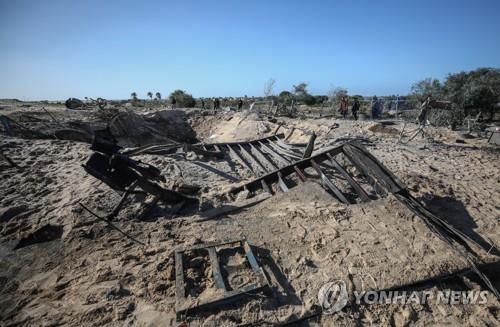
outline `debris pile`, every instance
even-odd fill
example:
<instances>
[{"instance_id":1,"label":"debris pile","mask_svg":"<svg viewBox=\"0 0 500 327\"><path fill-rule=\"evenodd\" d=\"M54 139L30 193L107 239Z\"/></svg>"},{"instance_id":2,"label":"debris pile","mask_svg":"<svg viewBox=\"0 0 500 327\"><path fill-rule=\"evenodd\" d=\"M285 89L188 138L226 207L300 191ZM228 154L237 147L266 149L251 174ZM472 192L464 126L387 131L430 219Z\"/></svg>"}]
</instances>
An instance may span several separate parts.
<instances>
[{"instance_id":1,"label":"debris pile","mask_svg":"<svg viewBox=\"0 0 500 327\"><path fill-rule=\"evenodd\" d=\"M482 221L477 232L448 218L431 206L440 199L438 193L454 198L458 192L442 180L444 160L437 150L465 157L459 145L437 148L427 174L416 167L427 161L421 149L392 141L405 127L391 122L374 123L319 120L300 122L292 118L225 112L208 120L198 110L130 110L120 107L111 108L105 99L86 101L70 98L64 104L68 109L23 110L0 116L3 138L0 147L0 171L7 182L2 194L0 217L0 265L0 281L5 324L34 323L34 318L49 324L139 324L176 323L272 325L299 323L318 318L323 323L340 323L339 316L323 316L315 295L324 279L347 278L349 290L377 291L422 283L435 289L440 275L467 279L467 287L487 290L493 295L490 301L498 301L499 279L489 272L497 263L499 252L495 245L495 222L488 220L493 208L478 197L466 196ZM349 316L374 313L392 322L394 310L347 305ZM497 154L489 144L487 150L478 153L478 165ZM416 267L392 267L399 262L413 262ZM46 158L55 147L59 152L50 160ZM368 249L384 252L366 256ZM481 206L490 209L482 216ZM48 306L62 310L59 315ZM429 314L422 307L418 314Z\"/></svg>"}]
</instances>

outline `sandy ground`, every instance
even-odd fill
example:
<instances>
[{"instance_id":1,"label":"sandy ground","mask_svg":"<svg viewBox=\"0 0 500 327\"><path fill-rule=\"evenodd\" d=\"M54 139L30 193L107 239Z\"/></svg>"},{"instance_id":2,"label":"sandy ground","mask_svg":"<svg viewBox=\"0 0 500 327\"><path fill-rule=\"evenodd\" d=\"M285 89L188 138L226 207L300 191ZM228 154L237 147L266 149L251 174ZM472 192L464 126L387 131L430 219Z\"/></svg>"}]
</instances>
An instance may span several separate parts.
<instances>
[{"instance_id":1,"label":"sandy ground","mask_svg":"<svg viewBox=\"0 0 500 327\"><path fill-rule=\"evenodd\" d=\"M212 326L262 325L284 323L318 311L317 292L324 283L338 279L345 281L350 290L376 290L403 287L427 280L421 288L432 291L456 289L485 289L474 275L444 280L434 278L468 268L468 264L430 231L425 224L391 196L362 204L345 205L337 202L318 183L308 182L242 211L202 222L195 209L172 214L160 206L147 220L139 220L137 214L144 196L133 196L114 223L125 232L146 245L137 244L92 216L79 206L80 201L102 216L119 200L120 195L85 172L81 165L91 153L88 143L1 135L2 151L20 167L11 167L4 161L0 162L0 320L4 326L43 325L177 326L175 311L175 264L173 255L175 247L244 236L256 249L266 253L259 260L272 279L275 297L257 295L208 311L190 314L185 321L191 325ZM423 200L429 208L480 244L479 255L484 262L498 263L498 254L492 246L500 243L499 150L487 144L483 137L465 138L462 134L444 129L428 128L434 142L418 138L407 145L396 144L398 125L325 119L312 120L259 117L254 114L228 112L203 116L199 110L187 110L175 114L147 112L147 117L159 115L167 122L160 127L167 139L193 137L208 143L255 139L271 134L281 125L279 131L289 135L289 142L306 143L312 131L318 135L317 148L331 144L336 138L359 136L372 140L368 149L403 181L414 196ZM438 324L484 326L499 325L499 301L490 294L487 303L472 305L420 304L402 305L349 305L340 312L303 321L301 325L319 326L368 324L397 326ZM156 165L167 178L167 185L197 185L201 206L232 184L227 179L204 169L202 165L211 165L242 181L252 177L242 167L223 160L210 160L190 153L186 156L137 156L138 160ZM91 131L96 126L105 126L107 120L92 113L68 112L63 109L47 107L62 125L77 121ZM19 121L25 112L49 122L51 118L36 105L28 108L8 104L0 112ZM500 289L499 270L497 265L487 274ZM33 122L26 125L47 132L52 123ZM147 140L147 130L133 136ZM203 280L205 288L213 287L213 281Z\"/></svg>"}]
</instances>

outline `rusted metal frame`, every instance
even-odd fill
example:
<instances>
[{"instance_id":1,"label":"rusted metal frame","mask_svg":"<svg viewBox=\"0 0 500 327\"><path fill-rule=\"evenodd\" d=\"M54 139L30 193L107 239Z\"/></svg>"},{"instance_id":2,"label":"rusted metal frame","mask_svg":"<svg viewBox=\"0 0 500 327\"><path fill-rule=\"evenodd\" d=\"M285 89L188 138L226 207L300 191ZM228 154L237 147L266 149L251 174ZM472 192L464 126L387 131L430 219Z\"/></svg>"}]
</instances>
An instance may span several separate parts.
<instances>
[{"instance_id":1,"label":"rusted metal frame","mask_svg":"<svg viewBox=\"0 0 500 327\"><path fill-rule=\"evenodd\" d=\"M243 185L236 187L228 192L234 194L240 192L246 188L252 192L260 188L261 182L259 181L264 180L269 183L275 183L278 179L278 172L282 174L282 176L287 176L295 172L297 167L300 170L311 166L311 159L313 159L317 162L328 160L328 156L325 154L329 153L332 155L336 155L342 152L342 145L319 153L309 158L297 161L297 162L290 164L278 170L257 178Z\"/></svg>"},{"instance_id":2,"label":"rusted metal frame","mask_svg":"<svg viewBox=\"0 0 500 327\"><path fill-rule=\"evenodd\" d=\"M226 289L224 281L221 273L219 261L217 255L216 248L214 247L210 247L206 250L208 250L212 270L215 283L217 287L218 288L223 290L226 291Z\"/></svg>"},{"instance_id":3,"label":"rusted metal frame","mask_svg":"<svg viewBox=\"0 0 500 327\"><path fill-rule=\"evenodd\" d=\"M345 197L341 191L338 188L323 172L320 167L315 161L314 159L311 159L311 165L316 172L320 175L321 179L326 186L330 189L341 202L348 204L350 204L350 203Z\"/></svg>"},{"instance_id":4,"label":"rusted metal frame","mask_svg":"<svg viewBox=\"0 0 500 327\"><path fill-rule=\"evenodd\" d=\"M364 189L358 184L344 168L336 161L334 157L329 154L326 155L329 157L331 163L337 171L339 171L341 174L353 188L361 199L363 201L369 201L370 199L368 195Z\"/></svg>"}]
</instances>

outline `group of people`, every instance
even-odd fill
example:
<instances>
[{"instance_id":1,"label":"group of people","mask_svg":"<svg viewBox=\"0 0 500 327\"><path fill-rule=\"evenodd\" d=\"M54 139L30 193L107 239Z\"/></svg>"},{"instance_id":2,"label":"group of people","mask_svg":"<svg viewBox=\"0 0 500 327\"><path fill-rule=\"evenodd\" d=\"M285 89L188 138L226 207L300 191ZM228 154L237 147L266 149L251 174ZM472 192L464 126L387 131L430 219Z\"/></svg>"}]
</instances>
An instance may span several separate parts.
<instances>
[{"instance_id":1,"label":"group of people","mask_svg":"<svg viewBox=\"0 0 500 327\"><path fill-rule=\"evenodd\" d=\"M379 118L382 111L382 104L375 95L373 98L371 110L371 115L373 119ZM339 111L343 118L346 119L348 112L348 101L347 96L342 96L340 100L340 106ZM352 114L355 120L358 120L358 113L361 106L360 102L358 98L354 98L354 102L351 109Z\"/></svg>"},{"instance_id":2,"label":"group of people","mask_svg":"<svg viewBox=\"0 0 500 327\"><path fill-rule=\"evenodd\" d=\"M340 102L340 106L339 111L344 119L346 119L348 112L348 101L346 96L342 96ZM351 110L353 116L355 120L358 120L358 114L360 107L360 103L358 99L359 98L355 98Z\"/></svg>"},{"instance_id":3,"label":"group of people","mask_svg":"<svg viewBox=\"0 0 500 327\"><path fill-rule=\"evenodd\" d=\"M219 98L215 98L212 100L213 106L213 110L217 110L220 109L220 102ZM241 110L243 106L243 100L241 99L239 99L237 103L237 106L238 110ZM202 109L206 109L208 108L206 104L205 99L202 98L201 101L201 107Z\"/></svg>"}]
</instances>

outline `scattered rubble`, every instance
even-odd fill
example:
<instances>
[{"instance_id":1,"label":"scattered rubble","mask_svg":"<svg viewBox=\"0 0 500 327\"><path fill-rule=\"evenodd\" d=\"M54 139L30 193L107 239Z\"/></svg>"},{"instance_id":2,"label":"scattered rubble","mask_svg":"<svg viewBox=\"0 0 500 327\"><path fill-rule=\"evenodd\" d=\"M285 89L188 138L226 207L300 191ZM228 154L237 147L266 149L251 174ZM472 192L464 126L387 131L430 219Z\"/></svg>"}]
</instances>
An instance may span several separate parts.
<instances>
[{"instance_id":1,"label":"scattered rubble","mask_svg":"<svg viewBox=\"0 0 500 327\"><path fill-rule=\"evenodd\" d=\"M400 122L358 122L321 118L304 121L284 116L270 117L269 109L246 112L225 111L208 114L198 110L130 110L99 98L90 103L71 98L64 105L69 109L31 106L1 115L0 172L5 183L0 194L0 292L1 322L7 325L24 324L162 324L271 325L302 324L315 320L322 324L350 325L369 315L375 324L409 321L400 308L350 305L337 315L322 315L316 294L323 283L342 278L351 290L381 290L414 287L454 289L451 280L463 289L489 290L488 306L498 306L498 258L498 199L495 194L498 149L484 137L469 138L465 144L455 143L460 135L421 123L409 136ZM423 321L438 323L470 323L469 316L477 320L473 326L499 319L489 310L463 313L439 304L431 304L431 308L416 306L413 314ZM476 165L469 169L464 158ZM420 133L429 139L415 138Z\"/></svg>"}]
</instances>

